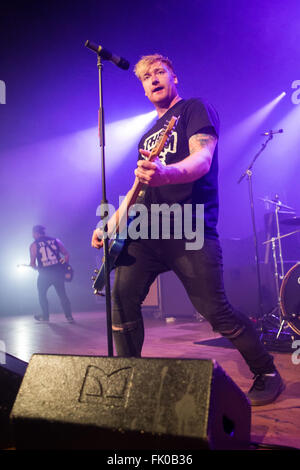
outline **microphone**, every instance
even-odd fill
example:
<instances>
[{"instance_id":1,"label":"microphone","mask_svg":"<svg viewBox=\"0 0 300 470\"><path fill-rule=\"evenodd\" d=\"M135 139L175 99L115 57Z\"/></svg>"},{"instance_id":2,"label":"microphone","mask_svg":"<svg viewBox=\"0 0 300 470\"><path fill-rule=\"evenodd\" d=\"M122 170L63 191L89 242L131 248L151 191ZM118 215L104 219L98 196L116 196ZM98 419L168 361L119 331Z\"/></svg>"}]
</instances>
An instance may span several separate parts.
<instances>
[{"instance_id":1,"label":"microphone","mask_svg":"<svg viewBox=\"0 0 300 470\"><path fill-rule=\"evenodd\" d=\"M124 70L128 70L130 65L128 61L125 59L121 57L117 56L113 54L108 50L102 47L101 45L96 45L88 40L85 42L85 46L97 53L102 59L111 61L112 62L119 67Z\"/></svg>"},{"instance_id":2,"label":"microphone","mask_svg":"<svg viewBox=\"0 0 300 470\"><path fill-rule=\"evenodd\" d=\"M278 131L273 131L271 130L267 132L262 133L261 135L263 136L267 136L280 133L283 133L283 129L279 129Z\"/></svg>"}]
</instances>

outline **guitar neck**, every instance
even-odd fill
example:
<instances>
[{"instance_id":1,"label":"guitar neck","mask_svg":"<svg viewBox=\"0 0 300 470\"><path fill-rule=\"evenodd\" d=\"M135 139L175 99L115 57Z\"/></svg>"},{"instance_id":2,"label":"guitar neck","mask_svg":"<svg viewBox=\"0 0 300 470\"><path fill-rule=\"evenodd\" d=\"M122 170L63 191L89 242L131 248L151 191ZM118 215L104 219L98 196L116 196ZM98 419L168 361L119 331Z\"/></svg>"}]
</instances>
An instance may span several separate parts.
<instances>
[{"instance_id":1,"label":"guitar neck","mask_svg":"<svg viewBox=\"0 0 300 470\"><path fill-rule=\"evenodd\" d=\"M127 219L130 209L136 202L138 198L138 197L143 195L145 191L145 184L140 182L138 179L136 179L132 188L129 196L127 196L127 200L126 209L125 213L121 214L120 211L120 207L116 212L116 227L114 232L118 234L120 227L121 223L124 219L125 218ZM148 158L146 159L149 161L153 161L156 157L157 156L156 152L151 152Z\"/></svg>"},{"instance_id":2,"label":"guitar neck","mask_svg":"<svg viewBox=\"0 0 300 470\"><path fill-rule=\"evenodd\" d=\"M145 184L139 182L137 177L132 188L129 194L126 198L125 208L121 207L116 211L115 216L115 225L114 234L119 233L120 231L120 226L122 221L126 220L126 225L130 208L135 204L138 197L142 195L145 191ZM168 140L169 137L177 121L177 117L172 116L165 130L163 130L162 134L158 142L155 146L151 151L149 155L146 159L151 162L160 154Z\"/></svg>"},{"instance_id":3,"label":"guitar neck","mask_svg":"<svg viewBox=\"0 0 300 470\"><path fill-rule=\"evenodd\" d=\"M128 196L127 209L127 216L130 209L136 202L139 196L143 196L142 195L145 191L144 187L145 185L136 180L133 186L132 191L129 197Z\"/></svg>"}]
</instances>

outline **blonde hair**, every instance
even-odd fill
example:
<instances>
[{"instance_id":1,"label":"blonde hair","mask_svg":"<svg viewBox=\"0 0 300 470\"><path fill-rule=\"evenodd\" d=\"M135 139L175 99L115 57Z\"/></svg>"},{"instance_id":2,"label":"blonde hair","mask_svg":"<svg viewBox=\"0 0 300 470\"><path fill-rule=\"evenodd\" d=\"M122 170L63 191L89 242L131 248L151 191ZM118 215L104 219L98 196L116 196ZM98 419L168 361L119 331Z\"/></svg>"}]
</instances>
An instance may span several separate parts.
<instances>
[{"instance_id":1,"label":"blonde hair","mask_svg":"<svg viewBox=\"0 0 300 470\"><path fill-rule=\"evenodd\" d=\"M141 80L143 73L154 63L158 61L163 63L166 64L170 71L175 75L175 72L172 63L168 58L156 53L156 54L149 55L143 56L141 58L137 63L134 68L134 72L138 79Z\"/></svg>"}]
</instances>

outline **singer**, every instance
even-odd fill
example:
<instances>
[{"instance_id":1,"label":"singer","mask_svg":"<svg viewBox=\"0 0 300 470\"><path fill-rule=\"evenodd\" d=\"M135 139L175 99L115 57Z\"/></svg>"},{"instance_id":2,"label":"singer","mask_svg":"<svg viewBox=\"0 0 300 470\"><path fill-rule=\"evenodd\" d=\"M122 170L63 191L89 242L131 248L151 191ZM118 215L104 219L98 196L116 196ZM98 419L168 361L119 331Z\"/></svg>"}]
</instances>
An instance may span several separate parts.
<instances>
[{"instance_id":1,"label":"singer","mask_svg":"<svg viewBox=\"0 0 300 470\"><path fill-rule=\"evenodd\" d=\"M145 186L143 201L149 211L153 204L179 204L184 208L185 203L192 206L192 218L197 217L196 208L197 204L204 204L204 246L200 249L186 250L186 239L179 239L171 234L170 238L128 240L118 261L112 295L113 301L112 317L114 342L118 356L127 357L141 357L144 338L144 325L141 310L141 305L157 275L172 269L182 282L195 309L209 321L214 331L229 339L243 357L254 376L254 381L247 395L252 405L263 405L274 401L283 389L283 382L273 362L273 358L264 348L250 319L234 309L228 301L224 290L222 266L222 253L217 231L218 211L218 159L219 117L213 106L199 98L182 99L177 91L178 79L170 59L158 54L143 56L135 67L135 73L142 85L145 94L157 111L157 121L140 140L137 166L134 177ZM153 163L147 160L165 124L174 115L178 120L168 146ZM101 230L96 229L92 236L92 246L99 249L103 243ZM114 214L108 223L108 233L112 231L116 221Z\"/></svg>"}]
</instances>

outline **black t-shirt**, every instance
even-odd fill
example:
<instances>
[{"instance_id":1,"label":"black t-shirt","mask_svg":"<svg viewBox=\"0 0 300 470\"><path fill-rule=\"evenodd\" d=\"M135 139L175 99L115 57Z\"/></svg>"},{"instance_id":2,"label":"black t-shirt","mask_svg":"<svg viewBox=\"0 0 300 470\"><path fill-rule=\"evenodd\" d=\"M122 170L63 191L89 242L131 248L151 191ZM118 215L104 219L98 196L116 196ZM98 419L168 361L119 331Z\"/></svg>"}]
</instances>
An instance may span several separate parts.
<instances>
[{"instance_id":1,"label":"black t-shirt","mask_svg":"<svg viewBox=\"0 0 300 470\"><path fill-rule=\"evenodd\" d=\"M37 256L38 270L42 270L45 268L53 267L57 268L61 268L60 257L60 252L58 244L55 238L47 236L42 236L35 240L37 251Z\"/></svg>"},{"instance_id":2,"label":"black t-shirt","mask_svg":"<svg viewBox=\"0 0 300 470\"><path fill-rule=\"evenodd\" d=\"M177 124L170 137L169 142L159 156L162 163L166 165L175 163L181 161L189 155L189 138L197 133L205 133L219 137L219 119L216 110L209 104L198 98L193 98L188 100L182 100L178 102L164 114L142 138L139 143L139 148L151 151L159 139L162 130L166 122L170 120L172 116L178 117ZM218 146L216 146L209 172L201 178L191 183L168 185L157 187L148 187L144 197L144 203L149 209L152 204L160 204L167 203L169 206L176 203L182 206L185 204L192 204L192 209L193 217L196 217L196 204L204 204L204 234L209 238L214 238L218 236L216 227L218 219ZM143 157L139 154L139 159Z\"/></svg>"}]
</instances>

